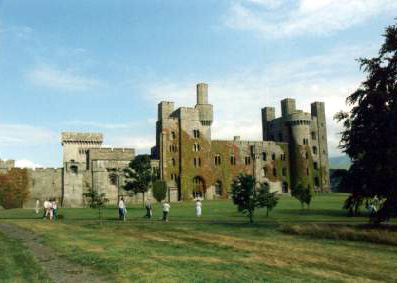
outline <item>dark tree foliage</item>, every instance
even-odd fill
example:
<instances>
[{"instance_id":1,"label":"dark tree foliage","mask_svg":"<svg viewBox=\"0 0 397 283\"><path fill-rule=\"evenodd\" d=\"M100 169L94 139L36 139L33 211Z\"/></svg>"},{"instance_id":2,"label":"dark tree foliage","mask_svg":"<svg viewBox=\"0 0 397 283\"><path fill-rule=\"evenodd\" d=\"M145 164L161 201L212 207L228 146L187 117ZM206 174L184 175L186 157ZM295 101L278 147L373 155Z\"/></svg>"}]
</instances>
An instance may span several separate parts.
<instances>
[{"instance_id":1,"label":"dark tree foliage","mask_svg":"<svg viewBox=\"0 0 397 283\"><path fill-rule=\"evenodd\" d=\"M101 193L99 194L98 192L91 190L88 192L83 194L89 201L89 206L92 208L94 208L98 209L98 216L101 221L102 218L102 209L105 208L106 204L109 200L105 197L105 193Z\"/></svg>"},{"instance_id":2,"label":"dark tree foliage","mask_svg":"<svg viewBox=\"0 0 397 283\"><path fill-rule=\"evenodd\" d=\"M29 193L28 185L29 181L28 173L26 169L12 168L8 173L4 175L0 175L0 206L6 208L19 208L23 207L23 203L28 199Z\"/></svg>"},{"instance_id":3,"label":"dark tree foliage","mask_svg":"<svg viewBox=\"0 0 397 283\"><path fill-rule=\"evenodd\" d=\"M266 183L262 183L259 188L256 197L256 206L259 207L266 207L267 210L266 213L267 218L272 209L278 204L279 198L277 195L277 192L270 192L270 188L268 184Z\"/></svg>"},{"instance_id":4,"label":"dark tree foliage","mask_svg":"<svg viewBox=\"0 0 397 283\"><path fill-rule=\"evenodd\" d=\"M167 191L167 185L165 181L158 180L153 183L153 197L159 202L163 201L166 197Z\"/></svg>"},{"instance_id":5,"label":"dark tree foliage","mask_svg":"<svg viewBox=\"0 0 397 283\"><path fill-rule=\"evenodd\" d=\"M256 197L255 191L256 181L254 177L250 175L246 175L240 174L234 181L232 185L232 197L234 204L238 206L238 211L248 215L251 223L253 223L253 219L255 207L255 195Z\"/></svg>"},{"instance_id":6,"label":"dark tree foliage","mask_svg":"<svg viewBox=\"0 0 397 283\"><path fill-rule=\"evenodd\" d=\"M253 223L254 213L255 208L260 208L267 207L267 216L272 209L276 206L278 202L278 198L275 193L270 193L269 185L265 184L261 184L258 189L256 180L252 175L241 174L237 177L236 177L232 185L232 198L235 205L237 205L239 211L249 216L250 223Z\"/></svg>"},{"instance_id":7,"label":"dark tree foliage","mask_svg":"<svg viewBox=\"0 0 397 283\"><path fill-rule=\"evenodd\" d=\"M310 188L308 187L304 187L303 185L299 184L294 188L291 188L291 195L294 197L301 203L302 209L304 208L304 204L306 204L308 208L309 207L311 202L312 196L312 192Z\"/></svg>"},{"instance_id":8,"label":"dark tree foliage","mask_svg":"<svg viewBox=\"0 0 397 283\"><path fill-rule=\"evenodd\" d=\"M396 213L397 209L397 79L397 24L386 28L385 41L379 51L378 56L370 59L364 58L359 59L360 67L367 75L366 79L356 91L347 97L347 102L352 108L349 113L340 112L335 115L335 119L342 122L344 126L340 146L352 159L352 164L342 183L344 189L350 191L350 197L346 200L345 208L354 213L364 201L377 196L381 202L381 208L379 212L380 222Z\"/></svg>"},{"instance_id":9,"label":"dark tree foliage","mask_svg":"<svg viewBox=\"0 0 397 283\"><path fill-rule=\"evenodd\" d=\"M129 167L125 171L125 176L128 180L123 188L127 191L131 191L136 194L141 193L143 194L143 201L144 199L144 194L148 191L150 182L155 178L151 166L150 159L150 155L138 155L134 160L130 162Z\"/></svg>"}]
</instances>

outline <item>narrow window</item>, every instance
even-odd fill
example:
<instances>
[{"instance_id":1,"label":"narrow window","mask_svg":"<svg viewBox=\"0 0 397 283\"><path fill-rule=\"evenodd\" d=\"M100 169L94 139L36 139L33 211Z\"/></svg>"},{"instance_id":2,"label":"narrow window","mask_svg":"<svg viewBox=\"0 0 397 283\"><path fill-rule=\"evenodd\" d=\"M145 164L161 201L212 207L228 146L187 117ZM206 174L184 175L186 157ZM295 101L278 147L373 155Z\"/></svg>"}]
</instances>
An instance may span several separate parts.
<instances>
[{"instance_id":1,"label":"narrow window","mask_svg":"<svg viewBox=\"0 0 397 283\"><path fill-rule=\"evenodd\" d=\"M172 131L171 134L171 139L174 140L176 139L176 135L174 131Z\"/></svg>"},{"instance_id":2,"label":"narrow window","mask_svg":"<svg viewBox=\"0 0 397 283\"><path fill-rule=\"evenodd\" d=\"M320 178L316 177L314 179L315 186L317 186L317 188L320 184L319 179Z\"/></svg>"},{"instance_id":3,"label":"narrow window","mask_svg":"<svg viewBox=\"0 0 397 283\"><path fill-rule=\"evenodd\" d=\"M248 156L246 156L245 159L245 165L250 165L251 161L251 158Z\"/></svg>"},{"instance_id":4,"label":"narrow window","mask_svg":"<svg viewBox=\"0 0 397 283\"><path fill-rule=\"evenodd\" d=\"M317 147L315 146L312 147L313 154L317 154Z\"/></svg>"},{"instance_id":5,"label":"narrow window","mask_svg":"<svg viewBox=\"0 0 397 283\"><path fill-rule=\"evenodd\" d=\"M305 154L306 159L309 159L309 155L307 151Z\"/></svg>"},{"instance_id":6,"label":"narrow window","mask_svg":"<svg viewBox=\"0 0 397 283\"><path fill-rule=\"evenodd\" d=\"M274 161L276 158L276 156L274 152L272 155L272 160Z\"/></svg>"},{"instance_id":7,"label":"narrow window","mask_svg":"<svg viewBox=\"0 0 397 283\"><path fill-rule=\"evenodd\" d=\"M281 154L280 157L281 160L286 160L286 155L285 154Z\"/></svg>"},{"instance_id":8,"label":"narrow window","mask_svg":"<svg viewBox=\"0 0 397 283\"><path fill-rule=\"evenodd\" d=\"M172 164L174 167L176 163L175 158L172 158Z\"/></svg>"},{"instance_id":9,"label":"narrow window","mask_svg":"<svg viewBox=\"0 0 397 283\"><path fill-rule=\"evenodd\" d=\"M318 170L316 169L318 169L318 164L319 163L315 162L313 164L314 169Z\"/></svg>"},{"instance_id":10,"label":"narrow window","mask_svg":"<svg viewBox=\"0 0 397 283\"><path fill-rule=\"evenodd\" d=\"M231 165L235 165L236 161L235 163L235 156L233 155L231 155L230 160Z\"/></svg>"},{"instance_id":11,"label":"narrow window","mask_svg":"<svg viewBox=\"0 0 397 283\"><path fill-rule=\"evenodd\" d=\"M277 176L277 172L276 168L273 168L273 176L277 177L275 176Z\"/></svg>"},{"instance_id":12,"label":"narrow window","mask_svg":"<svg viewBox=\"0 0 397 283\"><path fill-rule=\"evenodd\" d=\"M316 140L316 132L312 131L314 132L311 132L311 134L312 140Z\"/></svg>"},{"instance_id":13,"label":"narrow window","mask_svg":"<svg viewBox=\"0 0 397 283\"><path fill-rule=\"evenodd\" d=\"M308 177L309 175L309 168L306 168L306 171Z\"/></svg>"},{"instance_id":14,"label":"narrow window","mask_svg":"<svg viewBox=\"0 0 397 283\"><path fill-rule=\"evenodd\" d=\"M201 158L198 158L198 166L201 167Z\"/></svg>"},{"instance_id":15,"label":"narrow window","mask_svg":"<svg viewBox=\"0 0 397 283\"><path fill-rule=\"evenodd\" d=\"M262 160L265 161L267 160L266 152L263 152L262 155Z\"/></svg>"},{"instance_id":16,"label":"narrow window","mask_svg":"<svg viewBox=\"0 0 397 283\"><path fill-rule=\"evenodd\" d=\"M215 165L220 165L221 163L221 156L218 154L216 154L214 159Z\"/></svg>"}]
</instances>

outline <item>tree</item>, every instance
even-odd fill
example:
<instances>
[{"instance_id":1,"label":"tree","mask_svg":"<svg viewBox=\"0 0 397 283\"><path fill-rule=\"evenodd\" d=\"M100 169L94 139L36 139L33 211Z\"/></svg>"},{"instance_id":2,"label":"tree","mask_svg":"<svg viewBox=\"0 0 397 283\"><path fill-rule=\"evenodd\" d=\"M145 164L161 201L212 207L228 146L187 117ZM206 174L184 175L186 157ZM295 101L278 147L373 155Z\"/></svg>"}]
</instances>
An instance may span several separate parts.
<instances>
[{"instance_id":1,"label":"tree","mask_svg":"<svg viewBox=\"0 0 397 283\"><path fill-rule=\"evenodd\" d=\"M154 174L151 167L150 156L148 155L138 155L134 160L130 162L129 167L125 169L125 177L131 181L127 181L124 187L125 191L131 191L136 194L141 193L143 194L143 203L144 201L144 194L148 191L150 182L156 178L156 174Z\"/></svg>"},{"instance_id":2,"label":"tree","mask_svg":"<svg viewBox=\"0 0 397 283\"><path fill-rule=\"evenodd\" d=\"M232 185L232 197L234 204L238 206L238 211L248 215L251 223L253 223L254 213L255 208L260 208L267 207L267 216L272 209L276 206L278 202L278 198L275 193L270 193L270 190L268 184L261 184L258 190L256 180L253 176L245 174L241 174L237 177L236 177Z\"/></svg>"},{"instance_id":3,"label":"tree","mask_svg":"<svg viewBox=\"0 0 397 283\"><path fill-rule=\"evenodd\" d=\"M270 188L268 184L266 183L261 183L260 188L257 193L256 200L256 206L259 207L266 207L267 211L266 212L266 216L268 217L271 210L278 204L279 198L277 195L277 192L270 192Z\"/></svg>"},{"instance_id":4,"label":"tree","mask_svg":"<svg viewBox=\"0 0 397 283\"><path fill-rule=\"evenodd\" d=\"M166 197L167 191L167 185L165 181L158 180L153 183L153 197L159 202L163 201Z\"/></svg>"},{"instance_id":5,"label":"tree","mask_svg":"<svg viewBox=\"0 0 397 283\"><path fill-rule=\"evenodd\" d=\"M91 189L89 192L82 194L89 199L89 205L91 208L95 208L98 209L98 216L101 221L102 219L102 209L105 208L106 204L106 203L110 200L105 197L106 195L105 193L101 193L99 194L98 192Z\"/></svg>"},{"instance_id":6,"label":"tree","mask_svg":"<svg viewBox=\"0 0 397 283\"><path fill-rule=\"evenodd\" d=\"M312 193L310 187L304 187L303 185L299 184L297 186L291 189L291 195L294 197L301 203L302 209L304 208L304 204L306 204L308 208L309 207L311 202L312 197Z\"/></svg>"},{"instance_id":7,"label":"tree","mask_svg":"<svg viewBox=\"0 0 397 283\"><path fill-rule=\"evenodd\" d=\"M340 112L335 115L335 119L343 123L343 128L340 146L351 158L352 164L342 182L344 189L349 191L350 195L345 204L345 208L351 211L357 211L359 206L365 201L376 196L381 200L382 205L379 215L381 221L396 213L397 209L397 101L397 24L386 28L385 40L379 51L378 56L369 59L365 58L358 59L361 68L367 75L366 79L355 92L348 96L346 102L352 107L349 113Z\"/></svg>"},{"instance_id":8,"label":"tree","mask_svg":"<svg viewBox=\"0 0 397 283\"><path fill-rule=\"evenodd\" d=\"M27 169L12 168L8 173L4 175L0 175L0 205L5 208L19 208L23 207L23 203L28 199L29 193L28 185L29 183L29 177Z\"/></svg>"}]
</instances>

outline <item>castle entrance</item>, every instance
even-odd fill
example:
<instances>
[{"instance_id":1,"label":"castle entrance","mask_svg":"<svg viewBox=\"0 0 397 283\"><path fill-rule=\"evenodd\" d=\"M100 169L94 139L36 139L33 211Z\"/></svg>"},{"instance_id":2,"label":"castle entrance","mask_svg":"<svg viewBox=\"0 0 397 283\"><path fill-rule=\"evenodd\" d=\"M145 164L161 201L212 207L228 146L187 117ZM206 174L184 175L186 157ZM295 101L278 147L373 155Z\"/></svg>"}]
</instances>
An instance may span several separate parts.
<instances>
[{"instance_id":1,"label":"castle entrance","mask_svg":"<svg viewBox=\"0 0 397 283\"><path fill-rule=\"evenodd\" d=\"M193 198L204 198L205 196L206 189L205 182L203 178L199 176L197 176L193 178L193 190L192 194Z\"/></svg>"}]
</instances>

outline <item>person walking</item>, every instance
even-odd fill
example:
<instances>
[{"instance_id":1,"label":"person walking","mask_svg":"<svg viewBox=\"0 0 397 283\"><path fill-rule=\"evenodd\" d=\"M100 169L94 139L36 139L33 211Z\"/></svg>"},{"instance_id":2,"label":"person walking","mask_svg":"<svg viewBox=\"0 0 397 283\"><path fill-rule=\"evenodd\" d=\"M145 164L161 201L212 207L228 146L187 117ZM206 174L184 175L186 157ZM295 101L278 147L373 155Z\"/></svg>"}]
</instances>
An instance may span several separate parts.
<instances>
[{"instance_id":1,"label":"person walking","mask_svg":"<svg viewBox=\"0 0 397 283\"><path fill-rule=\"evenodd\" d=\"M146 208L146 215L145 217L150 219L152 215L152 209L151 204L149 199L147 199L146 202L145 206Z\"/></svg>"},{"instance_id":2,"label":"person walking","mask_svg":"<svg viewBox=\"0 0 397 283\"><path fill-rule=\"evenodd\" d=\"M40 201L37 199L36 202L35 211L37 215L39 212Z\"/></svg>"},{"instance_id":3,"label":"person walking","mask_svg":"<svg viewBox=\"0 0 397 283\"><path fill-rule=\"evenodd\" d=\"M197 217L201 217L202 213L202 204L200 200L197 200L195 205L196 209L196 215Z\"/></svg>"},{"instance_id":4,"label":"person walking","mask_svg":"<svg viewBox=\"0 0 397 283\"><path fill-rule=\"evenodd\" d=\"M56 221L58 220L58 211L56 199L54 199L52 203L53 218L55 222Z\"/></svg>"},{"instance_id":5,"label":"person walking","mask_svg":"<svg viewBox=\"0 0 397 283\"><path fill-rule=\"evenodd\" d=\"M164 202L162 206L163 218L162 220L166 222L168 222L168 217L170 206L167 202Z\"/></svg>"},{"instance_id":6,"label":"person walking","mask_svg":"<svg viewBox=\"0 0 397 283\"><path fill-rule=\"evenodd\" d=\"M122 197L119 201L118 205L119 211L119 220L121 220L125 221L125 216L126 210L125 203L123 198Z\"/></svg>"}]
</instances>

